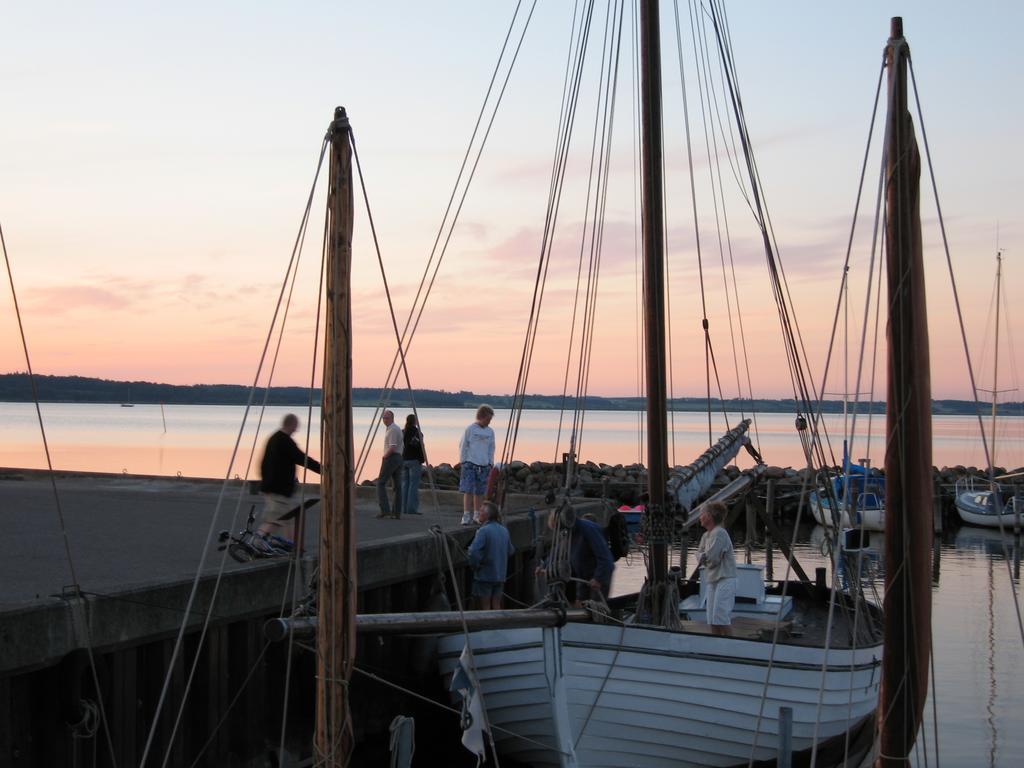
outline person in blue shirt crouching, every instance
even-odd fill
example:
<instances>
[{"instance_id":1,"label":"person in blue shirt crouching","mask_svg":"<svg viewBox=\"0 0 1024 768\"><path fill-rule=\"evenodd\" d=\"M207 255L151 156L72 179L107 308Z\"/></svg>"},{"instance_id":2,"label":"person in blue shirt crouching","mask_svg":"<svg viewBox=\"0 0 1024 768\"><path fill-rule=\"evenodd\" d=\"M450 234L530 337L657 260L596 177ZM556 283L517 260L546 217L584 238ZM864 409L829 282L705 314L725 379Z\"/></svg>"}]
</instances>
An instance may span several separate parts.
<instances>
[{"instance_id":1,"label":"person in blue shirt crouching","mask_svg":"<svg viewBox=\"0 0 1024 768\"><path fill-rule=\"evenodd\" d=\"M472 594L475 610L501 609L504 586L507 575L508 558L515 552L508 530L499 520L498 506L491 502L482 503L480 514L482 525L477 531L468 551L468 558L470 566L474 571Z\"/></svg>"}]
</instances>

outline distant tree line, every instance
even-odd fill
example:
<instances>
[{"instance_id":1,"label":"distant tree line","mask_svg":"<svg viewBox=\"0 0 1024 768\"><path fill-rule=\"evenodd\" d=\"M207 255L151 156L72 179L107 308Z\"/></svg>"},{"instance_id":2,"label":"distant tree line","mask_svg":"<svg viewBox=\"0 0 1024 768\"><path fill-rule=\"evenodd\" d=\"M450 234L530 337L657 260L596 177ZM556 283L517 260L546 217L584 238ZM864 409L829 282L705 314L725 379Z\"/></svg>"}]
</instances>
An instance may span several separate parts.
<instances>
[{"instance_id":1,"label":"distant tree line","mask_svg":"<svg viewBox=\"0 0 1024 768\"><path fill-rule=\"evenodd\" d=\"M35 379L39 401L47 402L160 404L244 405L249 399L249 386L218 384L175 385L141 381L118 381L86 377L37 375ZM513 397L508 395L477 394L467 391L448 392L443 390L417 389L414 394L417 407L438 408L473 408L484 401L501 410L512 407ZM712 411L796 413L796 404L793 399L712 399ZM0 374L0 402L31 402L33 398L30 379L26 373ZM586 410L644 410L644 398L587 396L584 403ZM270 387L268 403L274 405L302 406L309 402L310 393L307 387ZM575 407L575 397L535 394L524 397L525 408L555 410ZM972 401L954 400L934 400L932 410L935 415L974 415L977 407ZM672 409L683 412L705 412L708 406L705 398L684 397L671 399ZM354 405L375 406L380 400L382 388L353 388ZM407 390L394 390L388 403L397 408L409 408L413 404ZM842 401L824 401L822 408L824 413L842 413ZM1008 415L1024 413L1023 403L1008 403L1000 405ZM884 402L872 402L869 409L876 414L884 413ZM253 402L262 403L265 391L260 387L253 395ZM321 391L315 388L312 395L314 405L320 405ZM857 413L867 416L869 404L860 402Z\"/></svg>"}]
</instances>

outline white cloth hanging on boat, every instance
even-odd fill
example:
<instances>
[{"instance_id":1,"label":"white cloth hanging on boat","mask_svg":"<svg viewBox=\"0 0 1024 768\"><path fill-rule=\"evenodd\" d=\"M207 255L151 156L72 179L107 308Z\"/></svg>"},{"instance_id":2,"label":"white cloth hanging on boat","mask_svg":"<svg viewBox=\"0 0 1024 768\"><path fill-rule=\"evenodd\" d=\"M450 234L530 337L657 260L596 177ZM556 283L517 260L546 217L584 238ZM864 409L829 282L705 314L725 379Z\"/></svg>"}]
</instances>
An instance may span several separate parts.
<instances>
[{"instance_id":1,"label":"white cloth hanging on boat","mask_svg":"<svg viewBox=\"0 0 1024 768\"><path fill-rule=\"evenodd\" d=\"M479 693L479 685L472 671L472 666L469 660L469 650L467 645L461 653L458 665L455 670L449 690L458 692L463 698L462 714L463 726L462 745L478 757L478 761L482 761L486 752L485 731L488 731Z\"/></svg>"}]
</instances>

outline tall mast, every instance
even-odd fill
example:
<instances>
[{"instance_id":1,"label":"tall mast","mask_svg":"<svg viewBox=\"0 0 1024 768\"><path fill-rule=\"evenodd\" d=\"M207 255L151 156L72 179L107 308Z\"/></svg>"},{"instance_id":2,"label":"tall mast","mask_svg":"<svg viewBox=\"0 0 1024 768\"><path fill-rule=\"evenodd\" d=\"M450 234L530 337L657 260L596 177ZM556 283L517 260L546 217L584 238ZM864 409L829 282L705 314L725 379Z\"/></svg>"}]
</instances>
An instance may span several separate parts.
<instances>
[{"instance_id":1,"label":"tall mast","mask_svg":"<svg viewBox=\"0 0 1024 768\"><path fill-rule=\"evenodd\" d=\"M920 160L911 117L907 109L907 69L910 50L903 36L902 19L894 16L886 51L889 101L886 156L886 244L889 318L888 322L885 556L884 647L880 703L880 755L877 763L884 768L902 766L913 747L926 700L930 649L932 509L931 410L929 355L919 204Z\"/></svg>"},{"instance_id":2,"label":"tall mast","mask_svg":"<svg viewBox=\"0 0 1024 768\"><path fill-rule=\"evenodd\" d=\"M999 391L998 382L998 364L1001 288L1001 252L997 251L996 295L995 300L995 338L993 372L991 421L992 419L990 456L991 476L995 476L996 458L996 452L997 400ZM996 511L1000 512L997 505ZM998 501L993 501L998 505Z\"/></svg>"},{"instance_id":3,"label":"tall mast","mask_svg":"<svg viewBox=\"0 0 1024 768\"><path fill-rule=\"evenodd\" d=\"M664 583L667 572L668 511L666 506L667 457L664 285L664 231L662 109L659 5L657 0L643 0L640 4L640 36L642 131L642 206L645 326L646 334L646 391L649 500L647 511L651 534L648 579L653 588Z\"/></svg>"},{"instance_id":4,"label":"tall mast","mask_svg":"<svg viewBox=\"0 0 1024 768\"><path fill-rule=\"evenodd\" d=\"M354 663L356 643L356 582L353 430L351 418L352 352L350 290L353 202L350 127L344 107L337 107L328 133L330 156L327 213L329 221L326 261L326 318L324 363L323 369L321 507L317 650L317 699L315 741L316 766L339 768L348 764L354 740L348 701L348 683Z\"/></svg>"}]
</instances>

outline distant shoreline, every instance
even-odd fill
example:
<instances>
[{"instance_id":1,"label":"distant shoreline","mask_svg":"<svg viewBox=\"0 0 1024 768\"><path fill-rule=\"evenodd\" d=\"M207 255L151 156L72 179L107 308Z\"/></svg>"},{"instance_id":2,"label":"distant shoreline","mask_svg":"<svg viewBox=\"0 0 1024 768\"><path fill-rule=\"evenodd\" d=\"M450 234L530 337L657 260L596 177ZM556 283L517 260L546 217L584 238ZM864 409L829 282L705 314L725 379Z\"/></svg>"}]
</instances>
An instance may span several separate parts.
<instances>
[{"instance_id":1,"label":"distant shoreline","mask_svg":"<svg viewBox=\"0 0 1024 768\"><path fill-rule=\"evenodd\" d=\"M40 402L91 404L118 404L245 405L249 400L250 388L242 385L176 385L139 381L119 381L85 377L37 375L35 379ZM512 396L424 389L414 391L416 407L470 409L484 401L499 409L510 409L513 402ZM797 411L794 399L711 399L712 411L747 411L761 413L793 413ZM33 402L31 384L26 373L0 374L0 402ZM587 396L585 406L590 411L643 411L645 406L644 398ZM304 406L309 404L309 389L301 387L271 387L266 402L276 406ZM978 415L975 402L960 400L933 400L932 415ZM560 410L563 406L562 395L531 394L525 397L523 407L532 410ZM686 397L671 399L670 406L675 412L706 412L708 406L706 398ZM382 390L378 388L353 388L353 405L360 407L374 407L379 403ZM388 405L397 408L409 408L413 404L406 390L394 390ZM872 403L860 402L858 412L862 415L884 413L884 403L876 401ZM831 414L842 413L843 403L839 400L827 400L822 403L822 412ZM999 405L1006 415L1024 415L1024 404L1018 402ZM262 402L265 390L261 388L255 392L253 402ZM321 397L320 389L313 391L313 405L319 405ZM574 398L568 396L563 403L566 408L574 407ZM983 416L989 406L982 404Z\"/></svg>"}]
</instances>

